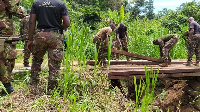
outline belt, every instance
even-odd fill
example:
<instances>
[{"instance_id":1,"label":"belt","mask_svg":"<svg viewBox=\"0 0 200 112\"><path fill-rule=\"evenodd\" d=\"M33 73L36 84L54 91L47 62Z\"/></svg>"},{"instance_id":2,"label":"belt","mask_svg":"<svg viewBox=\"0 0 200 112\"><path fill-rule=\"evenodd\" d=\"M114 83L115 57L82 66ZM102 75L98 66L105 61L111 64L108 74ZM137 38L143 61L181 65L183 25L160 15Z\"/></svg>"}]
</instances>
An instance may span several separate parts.
<instances>
[{"instance_id":1,"label":"belt","mask_svg":"<svg viewBox=\"0 0 200 112\"><path fill-rule=\"evenodd\" d=\"M37 31L42 32L40 31L45 32L54 32L62 34L63 33L59 30L46 29L37 29Z\"/></svg>"}]
</instances>

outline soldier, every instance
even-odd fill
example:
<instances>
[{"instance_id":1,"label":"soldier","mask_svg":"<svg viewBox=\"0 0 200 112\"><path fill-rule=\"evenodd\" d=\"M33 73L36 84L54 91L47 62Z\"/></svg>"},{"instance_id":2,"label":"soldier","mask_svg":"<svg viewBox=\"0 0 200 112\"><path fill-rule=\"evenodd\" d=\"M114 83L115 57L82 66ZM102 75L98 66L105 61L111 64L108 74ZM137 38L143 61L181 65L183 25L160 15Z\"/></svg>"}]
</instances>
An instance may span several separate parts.
<instances>
[{"instance_id":1,"label":"soldier","mask_svg":"<svg viewBox=\"0 0 200 112\"><path fill-rule=\"evenodd\" d=\"M101 63L101 65L106 66L106 56L108 55L106 55L108 51L107 52L108 47L107 44L108 46L107 41L108 43L107 36L109 40L110 34L113 30L114 32L115 26L115 25L111 23L109 27L105 27L100 30L94 37L93 39L93 43L96 43L96 47L98 51L98 63Z\"/></svg>"},{"instance_id":2,"label":"soldier","mask_svg":"<svg viewBox=\"0 0 200 112\"><path fill-rule=\"evenodd\" d=\"M169 53L170 51L178 41L179 37L178 39L178 35L174 34L169 34L167 35L161 36L160 38L156 39L153 40L153 44L158 45L159 45L160 51L160 59L163 58L164 58L164 63L159 65L162 67L168 67L169 64L170 66L171 59Z\"/></svg>"},{"instance_id":3,"label":"soldier","mask_svg":"<svg viewBox=\"0 0 200 112\"><path fill-rule=\"evenodd\" d=\"M31 9L28 9L27 12L26 18L25 16L21 21L20 26L20 35L25 39L24 42L24 51L23 49L24 57L24 64L23 62L24 66L25 67L30 67L29 62L29 60L28 60L30 57L31 52L27 49L28 36L28 32L29 26L28 28L29 23L30 13Z\"/></svg>"},{"instance_id":4,"label":"soldier","mask_svg":"<svg viewBox=\"0 0 200 112\"><path fill-rule=\"evenodd\" d=\"M121 46L123 50L127 52L128 52L127 42L128 42L127 28L124 23L120 23L120 25L116 30L117 45L117 49L120 50ZM119 60L119 54L116 54L116 60ZM129 56L126 56L127 61L130 61Z\"/></svg>"},{"instance_id":5,"label":"soldier","mask_svg":"<svg viewBox=\"0 0 200 112\"><path fill-rule=\"evenodd\" d=\"M13 86L12 87L10 82L14 80L13 79L11 75L11 73L15 65L16 54L16 50L15 52L17 42L10 42L8 43L3 40L0 40L0 76L0 80L3 84L6 89L7 93L9 94L14 91L14 87ZM0 0L0 23L1 37L6 37L10 36L15 35L15 30L13 26L13 21L12 17L13 15L19 17L19 18L23 18L24 17L24 13L19 5L19 0ZM2 95L6 94L6 93L3 89L2 91Z\"/></svg>"},{"instance_id":6,"label":"soldier","mask_svg":"<svg viewBox=\"0 0 200 112\"><path fill-rule=\"evenodd\" d=\"M200 26L196 21L195 22L193 17L192 17L190 17L188 21L189 23L189 37L187 41L188 41L188 58L186 66L191 66L192 62L192 57L195 51L196 59L196 63L193 65L198 66L199 66L200 56L200 46L199 42L200 38Z\"/></svg>"},{"instance_id":7,"label":"soldier","mask_svg":"<svg viewBox=\"0 0 200 112\"><path fill-rule=\"evenodd\" d=\"M49 92L54 89L58 85L59 71L63 57L63 40L62 33L63 35L63 30L65 30L69 27L70 23L70 21L68 15L68 11L66 6L65 3L60 0L35 0L33 4L32 5L29 23L29 40L27 44L27 47L30 51L30 47L33 56L31 70L30 83L28 83L34 87L36 87L39 81L39 73L41 70L41 65L43 61L43 57L45 54L47 50L48 53L48 64L49 68L48 85L48 90ZM33 38L33 36L36 24L36 20L37 22L37 28L36 33Z\"/></svg>"}]
</instances>

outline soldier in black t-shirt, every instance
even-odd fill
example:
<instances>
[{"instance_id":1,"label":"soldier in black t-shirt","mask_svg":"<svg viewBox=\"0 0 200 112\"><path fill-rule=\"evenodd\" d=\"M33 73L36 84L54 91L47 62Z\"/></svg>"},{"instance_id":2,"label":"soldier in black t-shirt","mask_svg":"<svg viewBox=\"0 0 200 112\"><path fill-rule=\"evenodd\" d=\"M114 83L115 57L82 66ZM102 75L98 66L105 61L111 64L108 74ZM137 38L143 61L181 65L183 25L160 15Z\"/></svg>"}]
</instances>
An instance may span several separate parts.
<instances>
[{"instance_id":1,"label":"soldier in black t-shirt","mask_svg":"<svg viewBox=\"0 0 200 112\"><path fill-rule=\"evenodd\" d=\"M199 66L200 56L200 43L199 45L200 37L200 26L196 21L195 22L193 17L190 17L188 21L189 23L189 36L187 40L188 42L188 58L186 66L191 66L192 62L192 57L195 51L196 58L196 61L195 66Z\"/></svg>"},{"instance_id":2,"label":"soldier in black t-shirt","mask_svg":"<svg viewBox=\"0 0 200 112\"><path fill-rule=\"evenodd\" d=\"M48 62L49 70L48 85L48 89L49 91L55 88L58 84L57 79L59 75L59 71L60 67L63 57L63 39L62 34L64 29L65 30L69 27L70 23L70 21L68 15L68 11L66 7L65 3L60 0L35 0L33 4L32 5L30 17L29 23L30 21L29 28L29 41L27 44L29 50L30 46L33 56L31 71L31 74L30 85L36 86L38 84L39 80L39 76L38 72L42 71L41 70L41 66L43 59L43 57L47 51L48 53ZM36 20L38 22L37 27L36 33L33 39L33 35L35 28L36 24Z\"/></svg>"},{"instance_id":3,"label":"soldier in black t-shirt","mask_svg":"<svg viewBox=\"0 0 200 112\"><path fill-rule=\"evenodd\" d=\"M128 40L127 28L124 23L120 23L120 26L116 29L116 33L117 45L117 49L120 50L121 46L123 50L127 52L128 52L128 48L127 44ZM119 60L119 54L116 54L116 60ZM127 61L130 61L129 57L127 55L126 59L127 57Z\"/></svg>"}]
</instances>

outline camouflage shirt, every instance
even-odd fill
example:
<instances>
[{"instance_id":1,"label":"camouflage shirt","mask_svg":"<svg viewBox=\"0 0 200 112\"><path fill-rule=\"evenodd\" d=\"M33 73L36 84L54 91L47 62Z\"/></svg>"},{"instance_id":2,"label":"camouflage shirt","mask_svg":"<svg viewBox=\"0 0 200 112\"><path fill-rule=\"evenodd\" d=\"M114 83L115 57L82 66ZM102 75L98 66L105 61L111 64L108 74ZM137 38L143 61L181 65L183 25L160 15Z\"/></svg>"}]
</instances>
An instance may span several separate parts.
<instances>
[{"instance_id":1,"label":"camouflage shirt","mask_svg":"<svg viewBox=\"0 0 200 112\"><path fill-rule=\"evenodd\" d=\"M19 18L23 18L24 17L24 13L19 5L19 0L3 0L5 1L0 0L1 11L0 12L0 29L2 33L3 36L8 36L13 35L15 30L13 26L13 21L12 17L13 15L19 17ZM6 7L3 7L4 6Z\"/></svg>"},{"instance_id":2,"label":"camouflage shirt","mask_svg":"<svg viewBox=\"0 0 200 112\"><path fill-rule=\"evenodd\" d=\"M111 27L105 27L101 29L96 35L98 37L102 39L103 40L104 40L108 37L106 36L110 36L110 34L112 31Z\"/></svg>"},{"instance_id":3,"label":"camouflage shirt","mask_svg":"<svg viewBox=\"0 0 200 112\"><path fill-rule=\"evenodd\" d=\"M159 38L162 40L164 41L162 42L167 42L168 41L172 38L176 36L175 34L166 34L168 35L164 35Z\"/></svg>"}]
</instances>

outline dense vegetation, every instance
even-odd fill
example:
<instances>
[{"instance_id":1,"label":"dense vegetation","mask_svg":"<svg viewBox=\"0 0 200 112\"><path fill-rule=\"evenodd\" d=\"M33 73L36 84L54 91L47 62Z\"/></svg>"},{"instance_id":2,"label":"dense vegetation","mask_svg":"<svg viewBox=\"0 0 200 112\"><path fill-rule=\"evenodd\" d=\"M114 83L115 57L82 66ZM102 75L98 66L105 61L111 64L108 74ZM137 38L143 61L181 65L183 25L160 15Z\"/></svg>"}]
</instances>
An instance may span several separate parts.
<instances>
[{"instance_id":1,"label":"dense vegetation","mask_svg":"<svg viewBox=\"0 0 200 112\"><path fill-rule=\"evenodd\" d=\"M187 21L190 16L193 16L196 20L200 22L199 18L200 14L200 2L195 2L195 1L182 4L176 11L164 9L157 14L153 14L153 0L149 0L149 2L145 2L145 0L135 1L135 5L131 7L131 4L126 1L128 0L72 0L64 1L67 5L71 22L70 28L65 32L65 36L68 35L67 44L67 48L63 62L65 68L62 72L60 87L64 89L64 93L62 98L58 89L51 97L39 96L33 101L28 103L22 107L15 108L14 111L18 109L23 109L26 111L48 111L52 109L58 111L68 110L69 111L128 111L138 107L138 106L122 98L112 90L108 89L109 85L106 74L97 75L98 67L90 74L86 68L86 61L91 59L96 61L97 57L97 53L94 45L92 42L93 36L102 28L109 25L109 22L104 20L108 18L114 21L118 24L124 22L128 29L129 41L128 43L129 51L138 54L159 58L159 47L152 44L152 40L166 34L177 33L180 37L179 41L171 51L171 59L186 59L187 57L185 42L181 37L182 33L189 29ZM28 82L30 73L27 72L28 75L20 74L15 75L16 82L13 83L19 88L27 88L27 82ZM0 104L5 103L4 100L10 102L10 106L6 107L7 110L13 111L12 99L8 96L0 98ZM27 9L31 7L33 0L22 0L21 5ZM16 30L19 31L19 19L15 18L14 17ZM41 77L46 77L47 70L43 69ZM78 60L80 66L73 66L73 61ZM17 47L19 48L23 48L23 44L21 41ZM0 105L0 110L6 106ZM111 38L115 38L114 33ZM153 98L151 93L149 98ZM122 57L123 60L126 57ZM20 55L18 59L19 61Z\"/></svg>"}]
</instances>

